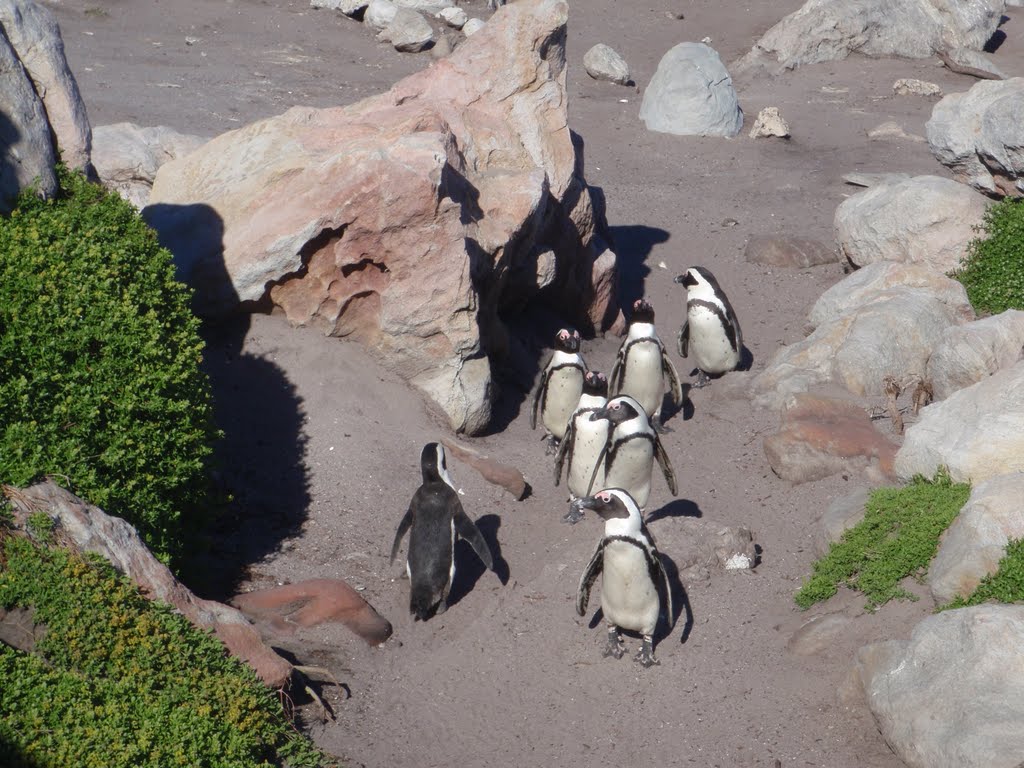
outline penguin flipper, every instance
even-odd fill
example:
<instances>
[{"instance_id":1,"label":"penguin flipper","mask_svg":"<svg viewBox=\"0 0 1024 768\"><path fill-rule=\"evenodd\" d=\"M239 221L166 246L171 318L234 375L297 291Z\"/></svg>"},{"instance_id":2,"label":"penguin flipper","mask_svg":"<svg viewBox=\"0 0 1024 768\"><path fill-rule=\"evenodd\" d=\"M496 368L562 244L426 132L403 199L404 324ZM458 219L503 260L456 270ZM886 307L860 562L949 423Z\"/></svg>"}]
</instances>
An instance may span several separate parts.
<instances>
[{"instance_id":1,"label":"penguin flipper","mask_svg":"<svg viewBox=\"0 0 1024 768\"><path fill-rule=\"evenodd\" d=\"M669 489L673 496L677 495L677 483L675 473L670 460L659 438L655 435L654 445L655 455L662 471Z\"/></svg>"},{"instance_id":2,"label":"penguin flipper","mask_svg":"<svg viewBox=\"0 0 1024 768\"><path fill-rule=\"evenodd\" d=\"M458 535L469 542L477 555L489 570L494 570L492 554L488 545L474 521L465 513L460 502L456 499L456 508L453 514L454 525Z\"/></svg>"},{"instance_id":3,"label":"penguin flipper","mask_svg":"<svg viewBox=\"0 0 1024 768\"><path fill-rule=\"evenodd\" d=\"M680 357L686 358L688 355L689 333L689 320L687 319L681 327L677 337L677 350Z\"/></svg>"},{"instance_id":4,"label":"penguin flipper","mask_svg":"<svg viewBox=\"0 0 1024 768\"><path fill-rule=\"evenodd\" d=\"M584 495L589 497L595 490L593 487L597 475L598 469L602 467L606 460L608 453L608 443L606 442L601 451L595 463L586 491ZM607 472L607 467L605 467L605 471Z\"/></svg>"},{"instance_id":5,"label":"penguin flipper","mask_svg":"<svg viewBox=\"0 0 1024 768\"><path fill-rule=\"evenodd\" d=\"M653 557L651 573L652 580L656 584L660 581L664 588L667 606L667 618L670 631L673 625L674 615L671 588L667 572L661 559L661 555L656 548L652 547L651 553Z\"/></svg>"},{"instance_id":6,"label":"penguin flipper","mask_svg":"<svg viewBox=\"0 0 1024 768\"><path fill-rule=\"evenodd\" d=\"M569 453L569 446L573 443L575 430L575 414L570 419L568 423L566 433L560 442L555 456L554 473L554 481L556 488L560 483L563 466L567 453ZM570 456L570 467L572 460Z\"/></svg>"},{"instance_id":7,"label":"penguin flipper","mask_svg":"<svg viewBox=\"0 0 1024 768\"><path fill-rule=\"evenodd\" d=\"M543 395L547 388L550 365L553 358L553 355L546 364L539 383L534 395L532 405L531 417L530 421L531 429L536 429L538 409Z\"/></svg>"},{"instance_id":8,"label":"penguin flipper","mask_svg":"<svg viewBox=\"0 0 1024 768\"><path fill-rule=\"evenodd\" d=\"M682 402L683 398L682 385L677 370L668 355L663 345L661 345L661 356L663 373L669 378L670 390L673 403L678 407Z\"/></svg>"},{"instance_id":9,"label":"penguin flipper","mask_svg":"<svg viewBox=\"0 0 1024 768\"><path fill-rule=\"evenodd\" d=\"M390 556L390 563L393 564L401 544L403 538L412 525L413 519L413 513L411 505L403 517L396 532L393 543Z\"/></svg>"},{"instance_id":10,"label":"penguin flipper","mask_svg":"<svg viewBox=\"0 0 1024 768\"><path fill-rule=\"evenodd\" d=\"M577 615L584 616L587 608L593 583L603 570L603 552L605 543L602 539L582 575L579 583L576 604Z\"/></svg>"},{"instance_id":11,"label":"penguin flipper","mask_svg":"<svg viewBox=\"0 0 1024 768\"><path fill-rule=\"evenodd\" d=\"M620 347L617 353L616 360L608 378L609 386L609 397L613 397L619 394L622 384L621 380L624 376L625 368L624 369L626 343L624 342Z\"/></svg>"}]
</instances>

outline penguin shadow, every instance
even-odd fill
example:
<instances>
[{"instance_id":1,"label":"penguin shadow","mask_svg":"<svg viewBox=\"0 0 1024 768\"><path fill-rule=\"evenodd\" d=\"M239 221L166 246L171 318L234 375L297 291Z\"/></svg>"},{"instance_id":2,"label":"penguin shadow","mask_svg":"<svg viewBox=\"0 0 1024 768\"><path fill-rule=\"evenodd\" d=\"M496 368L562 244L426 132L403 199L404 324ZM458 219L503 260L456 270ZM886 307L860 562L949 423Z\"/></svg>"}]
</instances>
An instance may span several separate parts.
<instances>
[{"instance_id":1,"label":"penguin shadow","mask_svg":"<svg viewBox=\"0 0 1024 768\"><path fill-rule=\"evenodd\" d=\"M693 385L687 382L681 382L682 400L678 406L674 403L670 395L666 394L662 403L661 416L662 425L659 432L666 433L671 433L675 431L673 427L669 426L669 422L674 421L678 415L684 423L694 418L695 410L694 405L689 395Z\"/></svg>"},{"instance_id":2,"label":"penguin shadow","mask_svg":"<svg viewBox=\"0 0 1024 768\"><path fill-rule=\"evenodd\" d=\"M456 541L454 550L455 570L455 577L448 596L447 604L449 608L456 605L475 588L477 583L487 570L486 566L482 563L468 542L460 538ZM501 518L494 514L486 514L476 520L476 525L491 551L495 574L503 586L508 584L511 570L502 555L497 533L501 525Z\"/></svg>"},{"instance_id":3,"label":"penguin shadow","mask_svg":"<svg viewBox=\"0 0 1024 768\"><path fill-rule=\"evenodd\" d=\"M652 269L645 263L655 246L669 241L670 235L666 230L644 225L623 225L609 228L612 246L618 258L620 306L631 307L635 301L645 295L645 281Z\"/></svg>"},{"instance_id":4,"label":"penguin shadow","mask_svg":"<svg viewBox=\"0 0 1024 768\"><path fill-rule=\"evenodd\" d=\"M681 517L701 518L703 516L702 511L699 506L693 501L689 499L677 498L650 513L645 519L645 524L649 525L653 522L664 518Z\"/></svg>"}]
</instances>

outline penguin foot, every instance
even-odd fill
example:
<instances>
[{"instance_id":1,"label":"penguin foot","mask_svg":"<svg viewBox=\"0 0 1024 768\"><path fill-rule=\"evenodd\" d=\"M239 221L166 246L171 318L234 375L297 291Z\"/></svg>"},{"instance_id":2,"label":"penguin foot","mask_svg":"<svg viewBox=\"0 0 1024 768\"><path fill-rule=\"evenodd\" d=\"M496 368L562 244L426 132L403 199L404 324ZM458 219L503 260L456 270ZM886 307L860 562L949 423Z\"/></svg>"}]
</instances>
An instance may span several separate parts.
<instances>
[{"instance_id":1,"label":"penguin foot","mask_svg":"<svg viewBox=\"0 0 1024 768\"><path fill-rule=\"evenodd\" d=\"M643 667L648 668L655 665L660 665L660 662L655 658L653 648L652 638L649 636L644 636L642 646L640 650L633 659L640 663Z\"/></svg>"},{"instance_id":2,"label":"penguin foot","mask_svg":"<svg viewBox=\"0 0 1024 768\"><path fill-rule=\"evenodd\" d=\"M603 657L612 657L619 659L625 654L625 646L622 641L617 628L612 627L608 631L608 635L606 648L603 652Z\"/></svg>"},{"instance_id":3,"label":"penguin foot","mask_svg":"<svg viewBox=\"0 0 1024 768\"><path fill-rule=\"evenodd\" d=\"M547 443L545 450L545 455L554 455L557 451L559 444L559 439L552 435L548 435L546 439Z\"/></svg>"},{"instance_id":4,"label":"penguin foot","mask_svg":"<svg viewBox=\"0 0 1024 768\"><path fill-rule=\"evenodd\" d=\"M446 599L442 599L439 603L435 611L435 616L438 616L446 612L447 608L448 608Z\"/></svg>"},{"instance_id":5,"label":"penguin foot","mask_svg":"<svg viewBox=\"0 0 1024 768\"><path fill-rule=\"evenodd\" d=\"M692 385L693 388L701 388L705 387L711 383L711 380L707 373L703 371L698 369L698 375L695 382Z\"/></svg>"}]
</instances>

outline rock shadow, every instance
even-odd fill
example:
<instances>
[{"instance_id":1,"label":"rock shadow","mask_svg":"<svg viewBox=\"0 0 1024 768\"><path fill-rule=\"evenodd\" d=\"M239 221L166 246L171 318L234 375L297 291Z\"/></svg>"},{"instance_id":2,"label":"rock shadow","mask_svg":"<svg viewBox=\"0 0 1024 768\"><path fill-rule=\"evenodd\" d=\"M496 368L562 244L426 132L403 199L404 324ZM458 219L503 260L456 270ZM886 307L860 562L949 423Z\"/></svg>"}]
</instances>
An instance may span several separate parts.
<instances>
[{"instance_id":1,"label":"rock shadow","mask_svg":"<svg viewBox=\"0 0 1024 768\"><path fill-rule=\"evenodd\" d=\"M181 205L158 204L146 207L142 215L173 255L180 279L197 290L192 307L203 320L202 334L206 344L202 366L211 382L215 422L224 434L214 450L214 479L219 498L217 514L208 530L195 533L202 536L202 547L187 563L180 577L197 593L220 601L229 598L248 573L248 567L279 548L282 542L298 533L308 514L311 498L305 461L307 438L303 424L302 400L284 370L266 358L246 352L243 345L251 324L250 307L241 305L224 266L223 221L213 208L203 204Z\"/></svg>"},{"instance_id":2,"label":"rock shadow","mask_svg":"<svg viewBox=\"0 0 1024 768\"><path fill-rule=\"evenodd\" d=\"M455 544L454 556L455 562L455 576L447 601L449 608L457 604L474 589L476 584L487 571L486 566L482 563L469 543L459 537ZM495 514L486 514L475 520L476 524L491 551L495 574L503 586L507 584L510 576L510 568L502 555L497 533L501 525L501 518Z\"/></svg>"},{"instance_id":3,"label":"rock shadow","mask_svg":"<svg viewBox=\"0 0 1024 768\"><path fill-rule=\"evenodd\" d=\"M646 277L652 272L646 262L655 246L667 242L671 235L665 230L644 225L622 225L608 228L612 240L611 245L618 258L620 307L631 307L635 300L644 297Z\"/></svg>"}]
</instances>

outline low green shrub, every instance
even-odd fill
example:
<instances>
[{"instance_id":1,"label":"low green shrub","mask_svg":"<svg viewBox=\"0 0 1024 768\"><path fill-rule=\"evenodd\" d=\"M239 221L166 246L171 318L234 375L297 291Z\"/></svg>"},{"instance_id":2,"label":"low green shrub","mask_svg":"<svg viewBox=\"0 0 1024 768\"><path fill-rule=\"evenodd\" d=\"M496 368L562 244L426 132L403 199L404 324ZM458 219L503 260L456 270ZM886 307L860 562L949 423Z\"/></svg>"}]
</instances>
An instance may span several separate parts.
<instances>
[{"instance_id":1,"label":"low green shrub","mask_svg":"<svg viewBox=\"0 0 1024 768\"><path fill-rule=\"evenodd\" d=\"M959 597L942 607L942 610L977 605L991 601L1002 603L1015 603L1024 602L1024 539L1010 541L995 573L984 578L972 594L968 598Z\"/></svg>"},{"instance_id":2,"label":"low green shrub","mask_svg":"<svg viewBox=\"0 0 1024 768\"><path fill-rule=\"evenodd\" d=\"M866 505L865 517L858 525L846 531L838 542L833 543L828 553L814 563L812 577L795 595L796 604L805 609L836 594L840 583L860 591L867 597L869 610L897 597L916 599L898 585L904 577L923 574L936 552L940 535L951 523L966 502L970 491L970 485L953 483L945 471L940 471L932 482L918 476L904 487L876 489L871 495Z\"/></svg>"},{"instance_id":3,"label":"low green shrub","mask_svg":"<svg viewBox=\"0 0 1024 768\"><path fill-rule=\"evenodd\" d=\"M987 236L972 241L961 269L952 276L963 284L973 307L980 314L997 314L1009 309L1024 309L1024 203L1010 197L990 207L984 217L983 228Z\"/></svg>"},{"instance_id":4,"label":"low green shrub","mask_svg":"<svg viewBox=\"0 0 1024 768\"><path fill-rule=\"evenodd\" d=\"M61 170L62 194L47 202L27 192L9 217L0 217L0 481L21 487L50 474L95 504L135 525L152 550L165 561L181 553L185 542L203 522L212 444L216 437L209 382L199 367L203 345L199 335L199 323L190 310L190 290L176 280L171 257L130 205L80 176Z\"/></svg>"},{"instance_id":5,"label":"low green shrub","mask_svg":"<svg viewBox=\"0 0 1024 768\"><path fill-rule=\"evenodd\" d=\"M221 643L166 607L146 600L130 582L116 574L106 562L84 559L62 549L41 547L22 537L8 536L2 547L6 562L0 571L0 606L33 607L35 621L47 629L30 654L0 643L0 764L8 768L169 768L173 766L235 768L270 766L319 766L325 757L288 723L276 694L261 683L249 668L227 654Z\"/></svg>"}]
</instances>

